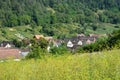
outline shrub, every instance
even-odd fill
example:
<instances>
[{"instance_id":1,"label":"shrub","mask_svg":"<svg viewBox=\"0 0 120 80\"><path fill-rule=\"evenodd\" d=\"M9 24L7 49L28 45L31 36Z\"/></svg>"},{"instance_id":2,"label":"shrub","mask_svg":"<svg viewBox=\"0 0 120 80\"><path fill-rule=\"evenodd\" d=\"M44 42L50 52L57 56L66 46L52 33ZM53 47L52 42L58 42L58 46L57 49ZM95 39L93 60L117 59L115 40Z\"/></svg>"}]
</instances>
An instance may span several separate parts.
<instances>
[{"instance_id":1,"label":"shrub","mask_svg":"<svg viewBox=\"0 0 120 80\"><path fill-rule=\"evenodd\" d=\"M36 59L40 59L44 57L46 50L39 48L41 47L36 47L35 49L34 47L26 57L26 59L32 59L30 58Z\"/></svg>"},{"instance_id":2,"label":"shrub","mask_svg":"<svg viewBox=\"0 0 120 80\"><path fill-rule=\"evenodd\" d=\"M110 36L107 38L101 38L96 42L92 44L83 46L83 47L78 50L80 52L93 52L97 51L110 50L114 48L120 49L120 30L116 30L118 31L114 31L112 34L112 36Z\"/></svg>"},{"instance_id":3,"label":"shrub","mask_svg":"<svg viewBox=\"0 0 120 80\"><path fill-rule=\"evenodd\" d=\"M26 56L26 60L27 59L33 58L36 59L44 57L44 56L47 51L46 49L48 45L48 43L44 38L40 38L39 40L34 39L32 40L31 41L32 44L30 53Z\"/></svg>"},{"instance_id":4,"label":"shrub","mask_svg":"<svg viewBox=\"0 0 120 80\"><path fill-rule=\"evenodd\" d=\"M111 37L109 37L108 42L109 47L112 48L120 48L120 30L115 31L113 32Z\"/></svg>"},{"instance_id":5,"label":"shrub","mask_svg":"<svg viewBox=\"0 0 120 80\"><path fill-rule=\"evenodd\" d=\"M68 53L68 51L66 47L65 46L61 46L59 47L52 47L50 51L51 54L55 54L59 55L63 54Z\"/></svg>"},{"instance_id":6,"label":"shrub","mask_svg":"<svg viewBox=\"0 0 120 80\"><path fill-rule=\"evenodd\" d=\"M13 40L15 47L21 48L23 46L23 42L16 39L13 39Z\"/></svg>"},{"instance_id":7,"label":"shrub","mask_svg":"<svg viewBox=\"0 0 120 80\"><path fill-rule=\"evenodd\" d=\"M78 48L78 52L83 52L81 53L86 52L91 52L89 53L94 52L101 51L107 49L105 50L109 49L109 48L108 44L107 39L100 39L96 42L88 45L86 45L80 48Z\"/></svg>"}]
</instances>

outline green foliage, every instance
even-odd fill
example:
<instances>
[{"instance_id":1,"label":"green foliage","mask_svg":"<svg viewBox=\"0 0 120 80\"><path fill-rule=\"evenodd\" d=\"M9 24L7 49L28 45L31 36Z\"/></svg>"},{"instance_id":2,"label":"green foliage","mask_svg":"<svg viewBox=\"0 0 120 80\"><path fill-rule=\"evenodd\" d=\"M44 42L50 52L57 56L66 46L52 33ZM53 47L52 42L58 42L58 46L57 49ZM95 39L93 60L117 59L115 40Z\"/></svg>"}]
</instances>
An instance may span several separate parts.
<instances>
[{"instance_id":1,"label":"green foliage","mask_svg":"<svg viewBox=\"0 0 120 80\"><path fill-rule=\"evenodd\" d=\"M35 39L31 40L31 44L32 44L30 53L26 56L26 59L32 59L30 58L38 59L44 57L44 56L47 52L47 49L46 51L48 44L48 42L43 38L41 38L38 40Z\"/></svg>"},{"instance_id":2,"label":"green foliage","mask_svg":"<svg viewBox=\"0 0 120 80\"><path fill-rule=\"evenodd\" d=\"M44 57L46 53L46 50L41 48L39 46L37 47L31 48L31 50L26 57L26 59L40 59Z\"/></svg>"},{"instance_id":3,"label":"green foliage","mask_svg":"<svg viewBox=\"0 0 120 80\"><path fill-rule=\"evenodd\" d=\"M19 21L19 25L27 25L31 23L31 16L27 15L21 15L23 16L19 16L18 23Z\"/></svg>"},{"instance_id":4,"label":"green foliage","mask_svg":"<svg viewBox=\"0 0 120 80\"><path fill-rule=\"evenodd\" d=\"M22 47L23 42L16 39L13 40L15 47L20 48Z\"/></svg>"},{"instance_id":5,"label":"green foliage","mask_svg":"<svg viewBox=\"0 0 120 80\"><path fill-rule=\"evenodd\" d=\"M111 35L113 36L109 36L109 37L104 39L104 38L99 39L98 41L89 45L86 45L80 48L78 48L78 52L81 52L79 53L84 52L96 52L106 50L110 50L114 48L120 49L120 30L116 30L118 31L114 31Z\"/></svg>"},{"instance_id":6,"label":"green foliage","mask_svg":"<svg viewBox=\"0 0 120 80\"><path fill-rule=\"evenodd\" d=\"M98 0L91 0L88 4L88 0L64 0L32 0L10 0L6 1L2 0L0 2L0 25L2 28L5 27L14 27L18 26L22 28L26 28L25 25L30 25L31 28L27 29L27 32L23 32L21 28L20 31L19 31L18 27L17 29L19 32L23 34L28 37L29 36L30 37L35 34L39 34L41 33L50 36L55 36L53 37L58 38L65 39L63 38L74 36L79 33L83 33L87 34L92 33L99 33L97 34L106 33L111 33L115 28L112 27L120 24L120 10L119 12L120 7L119 5L120 1L116 0L109 0L111 1L102 0L96 1ZM12 34L10 33L12 32L5 32L12 35L12 38L1 36L4 37L6 39L16 39L15 36L13 37L14 34L19 34L16 32ZM38 27L39 25L41 28L40 30Z\"/></svg>"},{"instance_id":7,"label":"green foliage","mask_svg":"<svg viewBox=\"0 0 120 80\"><path fill-rule=\"evenodd\" d=\"M24 48L29 46L30 40L28 39L19 40L17 39L12 39L13 43L15 46L15 47L20 48Z\"/></svg>"},{"instance_id":8,"label":"green foliage","mask_svg":"<svg viewBox=\"0 0 120 80\"><path fill-rule=\"evenodd\" d=\"M60 55L69 53L68 48L67 50L66 46L62 45L58 47L53 47L50 49L50 53L54 55Z\"/></svg>"},{"instance_id":9,"label":"green foliage","mask_svg":"<svg viewBox=\"0 0 120 80\"><path fill-rule=\"evenodd\" d=\"M38 41L38 47L39 45L42 49L46 49L48 45L48 41L43 38L39 38L41 39Z\"/></svg>"},{"instance_id":10,"label":"green foliage","mask_svg":"<svg viewBox=\"0 0 120 80\"><path fill-rule=\"evenodd\" d=\"M4 36L4 34L3 34L0 39L5 40L17 39L16 38L14 35L19 33L28 38L29 38L35 34L42 34L50 36L54 36L56 38L64 39L72 36L76 36L76 34L81 33L89 34L90 33L102 34L106 33L110 33L116 28L112 26L115 26L120 24L120 7L119 5L120 1L116 0L112 0L108 1L104 0L91 0L88 4L88 0L64 0L29 0L10 0L6 1L2 0L0 2L0 27L4 28L5 27L14 27L14 26L17 28L14 28L18 31L7 31ZM29 28L27 27L26 31L25 28L26 25L30 27ZM17 27L16 26L22 27L20 28ZM24 29L24 33L23 31Z\"/></svg>"},{"instance_id":11,"label":"green foliage","mask_svg":"<svg viewBox=\"0 0 120 80\"><path fill-rule=\"evenodd\" d=\"M89 3L88 4L88 0L71 0L67 1L61 0L62 1L54 0L36 0L32 1L26 0L20 1L18 0L14 1L10 0L6 1L1 0L0 3L0 21L3 26L11 27L16 26L27 25L31 23L33 21L38 25L52 24L59 23L77 23L82 24L86 22L88 23L99 22L99 21L104 22L116 23L120 23L120 16L119 18L120 13L119 11L120 7L119 5L120 1L114 0L108 0L110 1L102 0L98 0L100 1L95 0L89 1ZM103 12L99 12L99 10L103 10Z\"/></svg>"},{"instance_id":12,"label":"green foliage","mask_svg":"<svg viewBox=\"0 0 120 80\"><path fill-rule=\"evenodd\" d=\"M119 38L120 34L120 28L119 30L112 32L114 33L110 35L112 35L108 40L108 41L110 48L120 48L120 36Z\"/></svg>"},{"instance_id":13,"label":"green foliage","mask_svg":"<svg viewBox=\"0 0 120 80\"><path fill-rule=\"evenodd\" d=\"M107 39L105 40L100 40L95 43L93 43L89 45L84 46L83 48L84 52L91 52L89 53L93 52L97 52L99 51L108 50L109 49L107 41Z\"/></svg>"}]
</instances>

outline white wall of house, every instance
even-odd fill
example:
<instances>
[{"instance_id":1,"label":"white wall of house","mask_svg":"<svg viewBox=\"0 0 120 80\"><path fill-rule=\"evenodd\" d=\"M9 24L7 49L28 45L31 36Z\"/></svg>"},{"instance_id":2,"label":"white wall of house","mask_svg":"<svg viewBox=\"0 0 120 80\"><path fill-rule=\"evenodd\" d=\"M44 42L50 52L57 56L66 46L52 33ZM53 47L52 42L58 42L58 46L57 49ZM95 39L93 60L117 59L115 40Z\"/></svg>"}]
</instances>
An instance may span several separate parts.
<instances>
[{"instance_id":1,"label":"white wall of house","mask_svg":"<svg viewBox=\"0 0 120 80\"><path fill-rule=\"evenodd\" d=\"M70 48L74 46L72 42L69 40L67 44L67 47L71 47Z\"/></svg>"},{"instance_id":2,"label":"white wall of house","mask_svg":"<svg viewBox=\"0 0 120 80\"><path fill-rule=\"evenodd\" d=\"M47 49L48 52L50 52L50 46L48 46Z\"/></svg>"},{"instance_id":3,"label":"white wall of house","mask_svg":"<svg viewBox=\"0 0 120 80\"><path fill-rule=\"evenodd\" d=\"M79 41L78 44L80 46L84 45L83 44L82 41Z\"/></svg>"},{"instance_id":4,"label":"white wall of house","mask_svg":"<svg viewBox=\"0 0 120 80\"><path fill-rule=\"evenodd\" d=\"M26 56L27 56L29 52L21 52L20 54L25 57Z\"/></svg>"},{"instance_id":5,"label":"white wall of house","mask_svg":"<svg viewBox=\"0 0 120 80\"><path fill-rule=\"evenodd\" d=\"M4 47L7 48L11 48L11 46L12 45L8 44Z\"/></svg>"}]
</instances>

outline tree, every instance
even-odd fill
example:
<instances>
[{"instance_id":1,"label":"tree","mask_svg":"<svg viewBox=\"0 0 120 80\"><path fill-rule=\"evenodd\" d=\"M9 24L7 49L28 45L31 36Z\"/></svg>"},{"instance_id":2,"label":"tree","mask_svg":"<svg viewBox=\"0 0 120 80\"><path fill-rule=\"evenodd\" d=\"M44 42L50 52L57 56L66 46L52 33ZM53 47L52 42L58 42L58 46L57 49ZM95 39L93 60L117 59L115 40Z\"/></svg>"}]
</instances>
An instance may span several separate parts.
<instances>
[{"instance_id":1,"label":"tree","mask_svg":"<svg viewBox=\"0 0 120 80\"><path fill-rule=\"evenodd\" d=\"M47 50L48 42L49 41L47 41L43 38L38 39L40 40L32 39L31 42L32 44L30 53L26 56L26 59L31 59L32 58L36 59L43 58L43 57L47 51L45 50Z\"/></svg>"},{"instance_id":2,"label":"tree","mask_svg":"<svg viewBox=\"0 0 120 80\"><path fill-rule=\"evenodd\" d=\"M22 47L23 43L22 42L17 40L18 39L13 39L13 40L15 47L20 48Z\"/></svg>"},{"instance_id":3,"label":"tree","mask_svg":"<svg viewBox=\"0 0 120 80\"><path fill-rule=\"evenodd\" d=\"M9 27L13 27L18 25L18 20L16 15L12 14L10 14L8 18L8 25Z\"/></svg>"},{"instance_id":4,"label":"tree","mask_svg":"<svg viewBox=\"0 0 120 80\"><path fill-rule=\"evenodd\" d=\"M54 14L53 13L50 17L50 24L52 24L56 23L57 19L56 20L56 15Z\"/></svg>"},{"instance_id":5,"label":"tree","mask_svg":"<svg viewBox=\"0 0 120 80\"><path fill-rule=\"evenodd\" d=\"M23 16L19 16L18 22L19 20L19 25L26 25L30 24L31 21L31 17L28 15L21 15Z\"/></svg>"},{"instance_id":6,"label":"tree","mask_svg":"<svg viewBox=\"0 0 120 80\"><path fill-rule=\"evenodd\" d=\"M50 49L50 53L54 55L60 55L69 53L68 49L67 48L63 43L61 46L57 47L53 47Z\"/></svg>"},{"instance_id":7,"label":"tree","mask_svg":"<svg viewBox=\"0 0 120 80\"><path fill-rule=\"evenodd\" d=\"M97 29L97 25L96 24L92 24L91 26L95 32Z\"/></svg>"}]
</instances>

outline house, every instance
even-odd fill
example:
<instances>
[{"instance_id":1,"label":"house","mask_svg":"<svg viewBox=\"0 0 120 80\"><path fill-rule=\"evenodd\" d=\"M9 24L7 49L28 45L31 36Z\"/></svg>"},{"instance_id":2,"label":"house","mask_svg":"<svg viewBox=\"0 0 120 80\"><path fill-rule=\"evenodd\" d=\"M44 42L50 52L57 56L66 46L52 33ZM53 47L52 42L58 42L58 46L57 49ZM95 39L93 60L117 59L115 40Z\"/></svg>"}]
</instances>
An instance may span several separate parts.
<instances>
[{"instance_id":1,"label":"house","mask_svg":"<svg viewBox=\"0 0 120 80\"><path fill-rule=\"evenodd\" d=\"M4 41L0 43L0 47L9 48L15 47L16 46L12 43L14 42Z\"/></svg>"},{"instance_id":2,"label":"house","mask_svg":"<svg viewBox=\"0 0 120 80\"><path fill-rule=\"evenodd\" d=\"M81 33L82 34L77 34L77 37L81 36L79 37L85 37L85 35Z\"/></svg>"},{"instance_id":3,"label":"house","mask_svg":"<svg viewBox=\"0 0 120 80\"><path fill-rule=\"evenodd\" d=\"M83 44L83 43L80 39L77 44L80 46L84 45Z\"/></svg>"},{"instance_id":4,"label":"house","mask_svg":"<svg viewBox=\"0 0 120 80\"><path fill-rule=\"evenodd\" d=\"M42 35L35 35L32 37L38 40L41 38L43 38L48 41L49 41L49 42L53 40L53 37L49 36L46 37Z\"/></svg>"},{"instance_id":5,"label":"house","mask_svg":"<svg viewBox=\"0 0 120 80\"><path fill-rule=\"evenodd\" d=\"M97 38L96 37L84 36L79 36L70 38L64 40L64 42L68 48L73 49L75 49L79 47L83 46L87 44L90 44L95 42Z\"/></svg>"},{"instance_id":6,"label":"house","mask_svg":"<svg viewBox=\"0 0 120 80\"><path fill-rule=\"evenodd\" d=\"M48 41L49 46L48 44L47 49L48 53L49 52L51 47L58 47L62 44L62 40L54 39L52 38L54 37L48 36L46 37L42 35L34 35L33 39L34 38L38 40L41 38L43 38Z\"/></svg>"},{"instance_id":7,"label":"house","mask_svg":"<svg viewBox=\"0 0 120 80\"><path fill-rule=\"evenodd\" d=\"M64 42L68 48L73 49L75 49L77 46L82 44L82 41L79 40L78 37L72 37L74 38L69 38L64 40Z\"/></svg>"},{"instance_id":8,"label":"house","mask_svg":"<svg viewBox=\"0 0 120 80\"><path fill-rule=\"evenodd\" d=\"M21 49L20 52L22 53L20 53L22 57L23 57L27 56L30 51L30 49L28 48L24 49Z\"/></svg>"},{"instance_id":9,"label":"house","mask_svg":"<svg viewBox=\"0 0 120 80\"><path fill-rule=\"evenodd\" d=\"M81 36L83 37L78 37L78 39L82 41L82 45L89 44L96 42L97 37L83 36L85 37Z\"/></svg>"},{"instance_id":10,"label":"house","mask_svg":"<svg viewBox=\"0 0 120 80\"><path fill-rule=\"evenodd\" d=\"M58 47L64 42L61 40L55 39L54 38L52 42L54 47Z\"/></svg>"},{"instance_id":11,"label":"house","mask_svg":"<svg viewBox=\"0 0 120 80\"><path fill-rule=\"evenodd\" d=\"M86 42L86 44L91 44L92 42L89 38Z\"/></svg>"},{"instance_id":12,"label":"house","mask_svg":"<svg viewBox=\"0 0 120 80\"><path fill-rule=\"evenodd\" d=\"M67 44L67 48L68 47L72 48L74 45L70 39Z\"/></svg>"},{"instance_id":13,"label":"house","mask_svg":"<svg viewBox=\"0 0 120 80\"><path fill-rule=\"evenodd\" d=\"M43 35L34 35L33 38L37 39L37 40L41 38L45 38L44 37Z\"/></svg>"},{"instance_id":14,"label":"house","mask_svg":"<svg viewBox=\"0 0 120 80\"><path fill-rule=\"evenodd\" d=\"M21 53L20 55L21 51L19 49L15 49L9 48L0 47L0 59L10 59L8 58L12 59L10 58L14 59L18 59L21 58Z\"/></svg>"}]
</instances>

